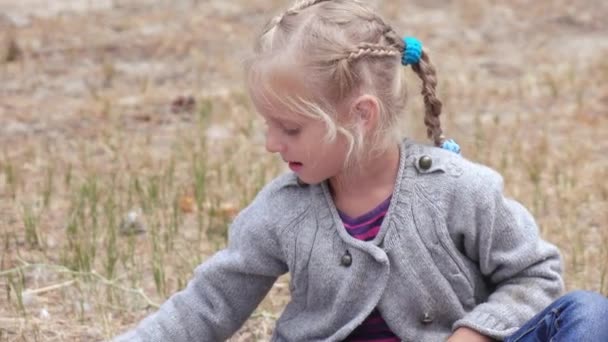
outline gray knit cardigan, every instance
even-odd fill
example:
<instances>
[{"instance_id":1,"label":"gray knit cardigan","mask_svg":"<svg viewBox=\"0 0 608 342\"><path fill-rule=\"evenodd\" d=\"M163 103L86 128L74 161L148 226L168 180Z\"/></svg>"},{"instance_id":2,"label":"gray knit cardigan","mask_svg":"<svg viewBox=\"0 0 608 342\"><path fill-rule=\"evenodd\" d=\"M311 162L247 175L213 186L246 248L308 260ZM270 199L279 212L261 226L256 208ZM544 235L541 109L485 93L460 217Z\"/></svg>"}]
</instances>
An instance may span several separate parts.
<instances>
[{"instance_id":1,"label":"gray knit cardigan","mask_svg":"<svg viewBox=\"0 0 608 342\"><path fill-rule=\"evenodd\" d=\"M276 323L272 341L340 341L346 337L377 307L392 331L405 341L444 341L457 327L466 326L499 340L509 335L563 292L559 250L540 238L534 219L522 205L504 197L502 179L495 171L469 161L451 152L406 141L401 146L399 171L389 209L376 238L368 242L357 240L347 233L332 201L327 184L301 185L293 173L284 174L265 186L250 205L239 214L230 227L228 247L196 267L193 278L184 290L175 294L135 328L118 337L114 341L224 341L241 327L280 275L290 272L291 300Z\"/></svg>"}]
</instances>

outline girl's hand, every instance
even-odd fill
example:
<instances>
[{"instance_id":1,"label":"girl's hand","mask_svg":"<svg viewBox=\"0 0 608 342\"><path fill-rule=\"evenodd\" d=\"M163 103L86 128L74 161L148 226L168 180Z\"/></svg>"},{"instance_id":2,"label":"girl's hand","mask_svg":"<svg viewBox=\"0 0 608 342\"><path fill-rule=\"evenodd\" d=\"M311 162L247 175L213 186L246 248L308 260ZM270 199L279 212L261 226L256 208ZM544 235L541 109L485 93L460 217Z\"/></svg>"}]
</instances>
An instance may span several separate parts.
<instances>
[{"instance_id":1,"label":"girl's hand","mask_svg":"<svg viewBox=\"0 0 608 342\"><path fill-rule=\"evenodd\" d=\"M481 334L476 331L466 327L460 327L448 338L447 342L492 342L495 341L491 338Z\"/></svg>"}]
</instances>

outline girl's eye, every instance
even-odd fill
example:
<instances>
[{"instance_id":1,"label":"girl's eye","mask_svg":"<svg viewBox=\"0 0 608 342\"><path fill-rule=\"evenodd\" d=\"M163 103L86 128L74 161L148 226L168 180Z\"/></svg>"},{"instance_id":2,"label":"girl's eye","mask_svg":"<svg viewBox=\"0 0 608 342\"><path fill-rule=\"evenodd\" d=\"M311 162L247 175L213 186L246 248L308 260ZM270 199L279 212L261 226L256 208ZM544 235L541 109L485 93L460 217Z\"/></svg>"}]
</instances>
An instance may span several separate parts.
<instances>
[{"instance_id":1,"label":"girl's eye","mask_svg":"<svg viewBox=\"0 0 608 342\"><path fill-rule=\"evenodd\" d=\"M300 133L300 128L289 129L285 128L283 129L286 134L290 136L294 136Z\"/></svg>"}]
</instances>

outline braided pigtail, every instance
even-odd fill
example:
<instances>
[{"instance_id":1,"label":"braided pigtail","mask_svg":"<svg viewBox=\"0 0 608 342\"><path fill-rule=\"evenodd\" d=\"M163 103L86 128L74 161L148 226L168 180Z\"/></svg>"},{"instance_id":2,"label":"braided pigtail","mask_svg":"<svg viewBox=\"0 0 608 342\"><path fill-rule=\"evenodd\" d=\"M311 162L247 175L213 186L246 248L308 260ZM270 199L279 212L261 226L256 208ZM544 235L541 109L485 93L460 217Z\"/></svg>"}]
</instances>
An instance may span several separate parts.
<instances>
[{"instance_id":1,"label":"braided pigtail","mask_svg":"<svg viewBox=\"0 0 608 342\"><path fill-rule=\"evenodd\" d=\"M437 80L436 75L436 70L431 62L427 53L423 49L419 62L415 64L412 64L412 68L422 81L422 88L421 93L423 97L425 106L425 115L424 122L427 128L427 136L434 141L435 146L441 146L445 140L442 130L439 116L440 117L442 109L442 102L437 98L436 93Z\"/></svg>"},{"instance_id":2,"label":"braided pigtail","mask_svg":"<svg viewBox=\"0 0 608 342\"><path fill-rule=\"evenodd\" d=\"M275 20L275 26L281 24L286 17L298 15L302 11L308 8L323 2L330 1L328 0L304 0L302 1L298 1L290 8L286 10L283 14L276 17Z\"/></svg>"},{"instance_id":3,"label":"braided pigtail","mask_svg":"<svg viewBox=\"0 0 608 342\"><path fill-rule=\"evenodd\" d=\"M346 52L348 55L346 59L350 62L357 60L364 57L393 57L398 55L400 52L391 47L379 44L365 43L360 43L354 50Z\"/></svg>"},{"instance_id":4,"label":"braided pigtail","mask_svg":"<svg viewBox=\"0 0 608 342\"><path fill-rule=\"evenodd\" d=\"M359 44L352 49L345 51L343 56L340 56L336 66L336 72L340 93L339 92L341 98L350 92L355 88L355 83L361 80L356 79L357 73L353 72L352 66L358 61L365 59L396 58L400 53L399 51L392 47L379 44L367 43L364 42Z\"/></svg>"},{"instance_id":5,"label":"braided pigtail","mask_svg":"<svg viewBox=\"0 0 608 342\"><path fill-rule=\"evenodd\" d=\"M427 128L427 136L432 139L435 145L459 154L461 149L458 144L452 139L446 140L441 127L440 118L442 107L441 101L437 98L436 91L437 83L436 70L429 57L428 53L422 48L422 44L416 38L410 37L403 38L402 65L411 65L414 71L422 81L422 88L421 93L423 97L425 106L425 113L424 122Z\"/></svg>"},{"instance_id":6,"label":"braided pigtail","mask_svg":"<svg viewBox=\"0 0 608 342\"><path fill-rule=\"evenodd\" d=\"M291 8L290 8L286 11L284 15L294 15L298 13L298 12L307 8L315 5L322 2L328 1L330 0L304 0L296 2Z\"/></svg>"},{"instance_id":7,"label":"braided pigtail","mask_svg":"<svg viewBox=\"0 0 608 342\"><path fill-rule=\"evenodd\" d=\"M269 21L267 23L261 33L260 38L258 42L255 47L255 52L260 52L265 44L273 41L273 37L279 26L281 26L286 18L291 16L295 16L305 9L323 2L330 1L328 0L304 0L300 1L297 1L292 7L288 9L283 13L274 17Z\"/></svg>"}]
</instances>

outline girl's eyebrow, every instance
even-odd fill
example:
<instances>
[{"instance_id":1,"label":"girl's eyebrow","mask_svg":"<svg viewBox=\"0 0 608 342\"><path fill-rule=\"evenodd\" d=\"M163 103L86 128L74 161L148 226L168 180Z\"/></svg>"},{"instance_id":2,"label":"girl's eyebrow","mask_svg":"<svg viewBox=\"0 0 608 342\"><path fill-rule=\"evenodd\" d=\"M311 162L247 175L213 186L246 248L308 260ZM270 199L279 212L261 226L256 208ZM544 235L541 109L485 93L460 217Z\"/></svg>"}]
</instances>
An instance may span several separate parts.
<instances>
[{"instance_id":1,"label":"girl's eyebrow","mask_svg":"<svg viewBox=\"0 0 608 342\"><path fill-rule=\"evenodd\" d=\"M284 118L275 116L266 116L265 119L281 125L295 125L300 126L304 123Z\"/></svg>"}]
</instances>

